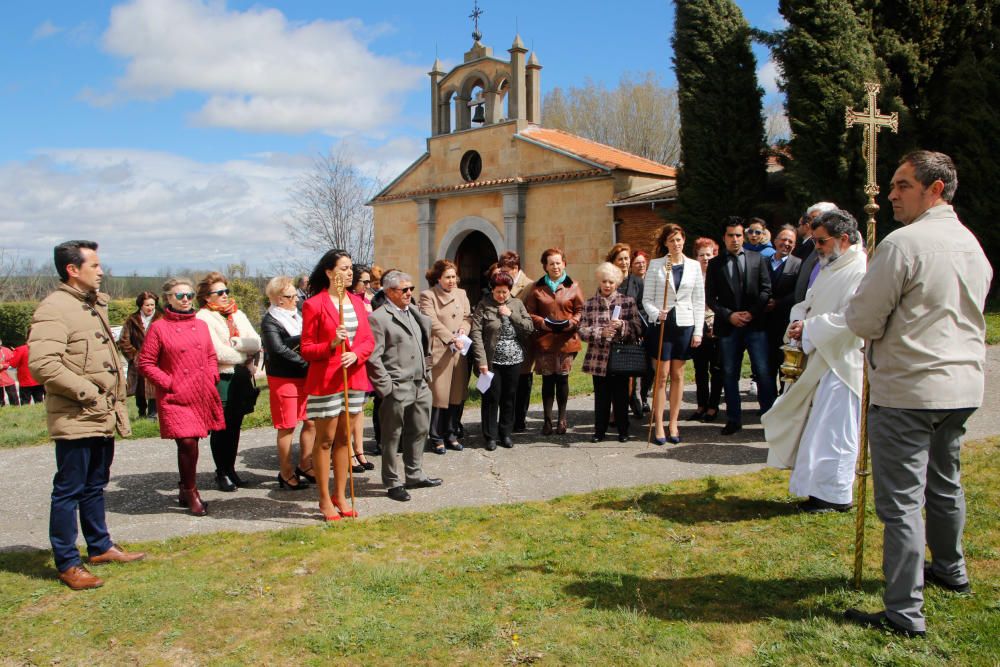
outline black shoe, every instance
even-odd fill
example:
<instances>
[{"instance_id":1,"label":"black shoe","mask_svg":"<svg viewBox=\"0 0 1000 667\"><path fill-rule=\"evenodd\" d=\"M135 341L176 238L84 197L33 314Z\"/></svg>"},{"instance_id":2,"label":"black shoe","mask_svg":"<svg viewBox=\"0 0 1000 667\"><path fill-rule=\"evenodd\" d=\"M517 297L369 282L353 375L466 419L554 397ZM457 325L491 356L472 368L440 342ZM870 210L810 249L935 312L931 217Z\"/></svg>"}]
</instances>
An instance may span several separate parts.
<instances>
[{"instance_id":1,"label":"black shoe","mask_svg":"<svg viewBox=\"0 0 1000 667\"><path fill-rule=\"evenodd\" d=\"M700 410L696 410L686 417L686 421L702 421L706 415L705 411Z\"/></svg>"},{"instance_id":2,"label":"black shoe","mask_svg":"<svg viewBox=\"0 0 1000 667\"><path fill-rule=\"evenodd\" d=\"M510 436L503 436L501 439L499 444L503 447L509 449L513 448L514 444Z\"/></svg>"},{"instance_id":3,"label":"black shoe","mask_svg":"<svg viewBox=\"0 0 1000 667\"><path fill-rule=\"evenodd\" d=\"M279 471L277 477L280 489L288 489L294 491L301 490L309 488L309 484L303 480L298 478L294 474L291 479L286 480ZM292 480L296 480L293 485Z\"/></svg>"},{"instance_id":4,"label":"black shoe","mask_svg":"<svg viewBox=\"0 0 1000 667\"><path fill-rule=\"evenodd\" d=\"M237 486L231 481L227 475L216 469L216 482L218 490L225 492L234 492L237 490Z\"/></svg>"},{"instance_id":5,"label":"black shoe","mask_svg":"<svg viewBox=\"0 0 1000 667\"><path fill-rule=\"evenodd\" d=\"M868 613L853 608L845 611L844 618L850 622L858 625L885 630L897 634L912 638L922 638L926 636L926 631L920 630L911 630L903 627L895 623L888 618L884 612Z\"/></svg>"},{"instance_id":6,"label":"black shoe","mask_svg":"<svg viewBox=\"0 0 1000 667\"><path fill-rule=\"evenodd\" d=\"M813 496L809 496L808 500L798 503L798 509L803 512L810 513L823 513L840 512L842 513L849 512L854 506L850 503L843 504L831 503Z\"/></svg>"},{"instance_id":7,"label":"black shoe","mask_svg":"<svg viewBox=\"0 0 1000 667\"><path fill-rule=\"evenodd\" d=\"M526 425L523 423L518 423L513 426L512 431L514 433L523 433L527 431Z\"/></svg>"},{"instance_id":8,"label":"black shoe","mask_svg":"<svg viewBox=\"0 0 1000 667\"><path fill-rule=\"evenodd\" d=\"M732 422L727 422L725 426L721 430L721 435L731 435L739 432L742 430L742 426L740 423Z\"/></svg>"},{"instance_id":9,"label":"black shoe","mask_svg":"<svg viewBox=\"0 0 1000 667\"><path fill-rule=\"evenodd\" d=\"M390 499L401 502L409 501L411 497L407 490L402 486L395 486L397 487L392 487L387 490L387 494Z\"/></svg>"},{"instance_id":10,"label":"black shoe","mask_svg":"<svg viewBox=\"0 0 1000 667\"><path fill-rule=\"evenodd\" d=\"M682 440L679 434L675 436L667 434L666 439L668 443L675 444L680 444Z\"/></svg>"},{"instance_id":11,"label":"black shoe","mask_svg":"<svg viewBox=\"0 0 1000 667\"><path fill-rule=\"evenodd\" d=\"M590 437L590 442L595 443L596 443L600 442L604 440L604 436L602 435L595 434Z\"/></svg>"},{"instance_id":12,"label":"black shoe","mask_svg":"<svg viewBox=\"0 0 1000 667\"><path fill-rule=\"evenodd\" d=\"M708 413L707 410L701 420L704 423L711 423L717 420L719 413L717 409L715 413Z\"/></svg>"},{"instance_id":13,"label":"black shoe","mask_svg":"<svg viewBox=\"0 0 1000 667\"><path fill-rule=\"evenodd\" d=\"M924 568L924 585L931 584L959 594L971 594L971 585L968 581L963 584L952 584L945 581L933 572L931 564L926 564Z\"/></svg>"},{"instance_id":14,"label":"black shoe","mask_svg":"<svg viewBox=\"0 0 1000 667\"><path fill-rule=\"evenodd\" d=\"M484 448L488 451L493 451L497 449L497 443L495 440L487 438L484 444Z\"/></svg>"},{"instance_id":15,"label":"black shoe","mask_svg":"<svg viewBox=\"0 0 1000 667\"><path fill-rule=\"evenodd\" d=\"M382 456L382 451L381 446L377 443L365 452L365 454L373 456Z\"/></svg>"},{"instance_id":16,"label":"black shoe","mask_svg":"<svg viewBox=\"0 0 1000 667\"><path fill-rule=\"evenodd\" d=\"M643 414L642 403L638 396L633 396L629 402L630 409L633 415L638 418L641 418Z\"/></svg>"},{"instance_id":17,"label":"black shoe","mask_svg":"<svg viewBox=\"0 0 1000 667\"><path fill-rule=\"evenodd\" d=\"M643 400L642 407L642 411L643 415L644 415L648 414L651 410L650 406L649 406L648 402L644 401Z\"/></svg>"},{"instance_id":18,"label":"black shoe","mask_svg":"<svg viewBox=\"0 0 1000 667\"><path fill-rule=\"evenodd\" d=\"M455 451L462 451L464 447L460 441L456 439L451 439L445 444L446 448L451 449Z\"/></svg>"},{"instance_id":19,"label":"black shoe","mask_svg":"<svg viewBox=\"0 0 1000 667\"><path fill-rule=\"evenodd\" d=\"M244 480L238 476L235 470L229 470L226 475L229 479L235 486L240 488L249 487L250 483Z\"/></svg>"},{"instance_id":20,"label":"black shoe","mask_svg":"<svg viewBox=\"0 0 1000 667\"><path fill-rule=\"evenodd\" d=\"M444 481L440 478L426 478L426 479L411 483L404 484L406 489L428 488L440 486Z\"/></svg>"},{"instance_id":21,"label":"black shoe","mask_svg":"<svg viewBox=\"0 0 1000 667\"><path fill-rule=\"evenodd\" d=\"M629 440L629 435L627 434L620 434L618 437L618 442L623 443L628 442Z\"/></svg>"},{"instance_id":22,"label":"black shoe","mask_svg":"<svg viewBox=\"0 0 1000 667\"><path fill-rule=\"evenodd\" d=\"M295 467L295 475L300 478L303 479L312 484L316 484L316 480L314 476L304 471L299 467Z\"/></svg>"},{"instance_id":23,"label":"black shoe","mask_svg":"<svg viewBox=\"0 0 1000 667\"><path fill-rule=\"evenodd\" d=\"M443 455L447 453L447 450L445 446L444 442L434 442L430 445L431 447L430 451L434 453L439 455Z\"/></svg>"}]
</instances>

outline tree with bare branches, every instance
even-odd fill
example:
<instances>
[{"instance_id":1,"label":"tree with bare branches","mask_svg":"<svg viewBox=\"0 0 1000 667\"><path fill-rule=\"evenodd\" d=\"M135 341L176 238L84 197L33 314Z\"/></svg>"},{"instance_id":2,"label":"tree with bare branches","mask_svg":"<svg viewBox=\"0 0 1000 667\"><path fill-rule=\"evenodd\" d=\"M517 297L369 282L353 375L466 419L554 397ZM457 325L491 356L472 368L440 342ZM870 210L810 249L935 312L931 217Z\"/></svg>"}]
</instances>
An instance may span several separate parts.
<instances>
[{"instance_id":1,"label":"tree with bare branches","mask_svg":"<svg viewBox=\"0 0 1000 667\"><path fill-rule=\"evenodd\" d=\"M547 127L563 130L664 164L677 164L680 151L680 124L676 90L663 86L655 73L649 72L641 76L624 74L615 89L611 90L588 79L583 87L564 90L556 88L545 97L543 116Z\"/></svg>"},{"instance_id":2,"label":"tree with bare branches","mask_svg":"<svg viewBox=\"0 0 1000 667\"><path fill-rule=\"evenodd\" d=\"M362 174L356 165L351 162L342 149L334 148L327 154L317 156L312 169L301 177L289 191L292 209L285 224L292 241L297 248L324 252L332 248L342 248L350 252L355 262L370 264L374 255L374 230L372 209L365 204L376 193L377 183Z\"/></svg>"}]
</instances>

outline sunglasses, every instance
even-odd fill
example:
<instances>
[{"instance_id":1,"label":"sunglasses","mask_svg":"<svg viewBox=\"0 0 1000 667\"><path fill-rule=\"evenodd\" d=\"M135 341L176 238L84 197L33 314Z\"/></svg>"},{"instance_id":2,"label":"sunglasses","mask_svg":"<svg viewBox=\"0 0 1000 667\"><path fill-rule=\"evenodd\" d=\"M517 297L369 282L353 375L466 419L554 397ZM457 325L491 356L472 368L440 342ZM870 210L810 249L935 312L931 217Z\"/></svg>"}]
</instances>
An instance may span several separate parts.
<instances>
[{"instance_id":1,"label":"sunglasses","mask_svg":"<svg viewBox=\"0 0 1000 667\"><path fill-rule=\"evenodd\" d=\"M197 295L193 292L178 292L173 294L174 298L179 301L186 300L192 300Z\"/></svg>"},{"instance_id":2,"label":"sunglasses","mask_svg":"<svg viewBox=\"0 0 1000 667\"><path fill-rule=\"evenodd\" d=\"M824 245L833 238L832 236L821 238L814 236L813 239L815 244L818 245Z\"/></svg>"},{"instance_id":3,"label":"sunglasses","mask_svg":"<svg viewBox=\"0 0 1000 667\"><path fill-rule=\"evenodd\" d=\"M212 294L220 296L225 295L229 295L231 291L227 288L228 289L222 289L214 291L210 291L208 294Z\"/></svg>"},{"instance_id":4,"label":"sunglasses","mask_svg":"<svg viewBox=\"0 0 1000 667\"><path fill-rule=\"evenodd\" d=\"M404 288L391 288L393 289L400 292L405 293L413 292L415 288L412 286Z\"/></svg>"},{"instance_id":5,"label":"sunglasses","mask_svg":"<svg viewBox=\"0 0 1000 667\"><path fill-rule=\"evenodd\" d=\"M746 231L747 236L748 235L760 235L764 233L763 231L750 229Z\"/></svg>"},{"instance_id":6,"label":"sunglasses","mask_svg":"<svg viewBox=\"0 0 1000 667\"><path fill-rule=\"evenodd\" d=\"M372 281L370 280L363 280L358 282L367 285L371 284Z\"/></svg>"}]
</instances>

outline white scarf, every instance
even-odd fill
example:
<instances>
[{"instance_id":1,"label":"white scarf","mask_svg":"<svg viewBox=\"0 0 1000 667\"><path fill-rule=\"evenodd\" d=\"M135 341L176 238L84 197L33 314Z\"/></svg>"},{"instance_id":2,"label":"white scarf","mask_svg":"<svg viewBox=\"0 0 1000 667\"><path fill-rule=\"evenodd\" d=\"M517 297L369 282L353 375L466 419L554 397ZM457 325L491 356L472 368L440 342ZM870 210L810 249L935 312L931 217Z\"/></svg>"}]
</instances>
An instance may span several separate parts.
<instances>
[{"instance_id":1,"label":"white scarf","mask_svg":"<svg viewBox=\"0 0 1000 667\"><path fill-rule=\"evenodd\" d=\"M302 331L302 318L297 309L291 310L272 305L268 308L268 312L286 331L291 336L300 336Z\"/></svg>"},{"instance_id":2,"label":"white scarf","mask_svg":"<svg viewBox=\"0 0 1000 667\"><path fill-rule=\"evenodd\" d=\"M155 314L155 312L147 317L145 314L140 311L140 315L142 323L143 329L144 331L148 331L148 329Z\"/></svg>"}]
</instances>

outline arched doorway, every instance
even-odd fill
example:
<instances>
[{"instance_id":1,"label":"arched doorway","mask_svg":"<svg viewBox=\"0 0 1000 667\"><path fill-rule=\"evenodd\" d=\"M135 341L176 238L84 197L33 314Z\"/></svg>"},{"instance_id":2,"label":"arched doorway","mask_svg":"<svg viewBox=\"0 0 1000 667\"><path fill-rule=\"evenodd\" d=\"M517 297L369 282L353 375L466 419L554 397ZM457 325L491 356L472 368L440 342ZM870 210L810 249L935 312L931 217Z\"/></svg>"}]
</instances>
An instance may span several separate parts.
<instances>
[{"instance_id":1,"label":"arched doorway","mask_svg":"<svg viewBox=\"0 0 1000 667\"><path fill-rule=\"evenodd\" d=\"M480 299L482 291L486 284L485 272L499 259L492 241L484 233L477 231L472 231L465 236L456 249L454 261L458 268L460 279L460 287L465 290L473 308Z\"/></svg>"}]
</instances>

